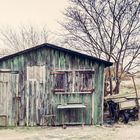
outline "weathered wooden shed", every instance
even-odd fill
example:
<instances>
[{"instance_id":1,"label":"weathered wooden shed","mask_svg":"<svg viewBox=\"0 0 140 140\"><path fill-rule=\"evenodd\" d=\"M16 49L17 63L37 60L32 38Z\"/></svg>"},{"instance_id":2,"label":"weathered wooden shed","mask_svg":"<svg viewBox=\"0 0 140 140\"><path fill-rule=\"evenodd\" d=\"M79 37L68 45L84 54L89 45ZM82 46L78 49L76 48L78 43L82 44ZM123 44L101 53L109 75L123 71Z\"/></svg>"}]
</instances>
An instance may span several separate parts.
<instances>
[{"instance_id":1,"label":"weathered wooden shed","mask_svg":"<svg viewBox=\"0 0 140 140\"><path fill-rule=\"evenodd\" d=\"M104 82L104 68L112 65L112 63L93 57L74 51L59 47L51 44L46 43L41 45L21 51L11 55L0 58L0 124L1 126L4 120L6 125L10 126L21 125L19 126L25 125L30 126L43 125L45 121L47 115L54 117L55 125L70 124L78 124L82 123L87 124L101 124L103 120L103 104Z\"/></svg>"}]
</instances>

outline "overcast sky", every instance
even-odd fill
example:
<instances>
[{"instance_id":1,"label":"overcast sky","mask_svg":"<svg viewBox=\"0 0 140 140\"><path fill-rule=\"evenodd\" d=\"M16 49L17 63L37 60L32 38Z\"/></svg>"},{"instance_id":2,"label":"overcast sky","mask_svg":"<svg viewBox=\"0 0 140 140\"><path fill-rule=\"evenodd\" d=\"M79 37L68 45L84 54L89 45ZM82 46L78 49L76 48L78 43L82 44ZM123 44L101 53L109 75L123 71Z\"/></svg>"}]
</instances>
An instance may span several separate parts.
<instances>
[{"instance_id":1,"label":"overcast sky","mask_svg":"<svg viewBox=\"0 0 140 140\"><path fill-rule=\"evenodd\" d=\"M61 11L63 11L67 4L67 0L0 0L0 24L9 24L14 25L12 24L29 23L42 25L40 24L46 24L50 27L54 29L57 24L57 20L61 19L62 16Z\"/></svg>"},{"instance_id":2,"label":"overcast sky","mask_svg":"<svg viewBox=\"0 0 140 140\"><path fill-rule=\"evenodd\" d=\"M48 29L54 32L59 29L59 23L58 25L57 21L62 20L62 13L61 13L67 5L67 0L0 0L0 27L2 27L4 25L16 26L20 24L30 24L39 26L44 25L44 24L48 26Z\"/></svg>"}]
</instances>

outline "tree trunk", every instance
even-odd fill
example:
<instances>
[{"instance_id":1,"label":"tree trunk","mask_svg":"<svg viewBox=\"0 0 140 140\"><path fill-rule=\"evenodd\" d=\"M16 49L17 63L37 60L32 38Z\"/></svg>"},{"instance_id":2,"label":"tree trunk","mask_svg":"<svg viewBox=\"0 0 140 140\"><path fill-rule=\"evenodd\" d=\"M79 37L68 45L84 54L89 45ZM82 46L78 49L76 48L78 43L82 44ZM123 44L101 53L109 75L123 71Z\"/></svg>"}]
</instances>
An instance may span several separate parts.
<instances>
[{"instance_id":1,"label":"tree trunk","mask_svg":"<svg viewBox=\"0 0 140 140\"><path fill-rule=\"evenodd\" d=\"M114 93L115 94L119 94L120 86L120 79L119 75L120 77L119 72L119 63L116 62L116 68L115 66L116 69L116 73L115 75L116 83L114 91L113 89Z\"/></svg>"},{"instance_id":2,"label":"tree trunk","mask_svg":"<svg viewBox=\"0 0 140 140\"><path fill-rule=\"evenodd\" d=\"M118 78L116 81L116 85L114 91L115 94L119 94L120 88L120 80Z\"/></svg>"}]
</instances>

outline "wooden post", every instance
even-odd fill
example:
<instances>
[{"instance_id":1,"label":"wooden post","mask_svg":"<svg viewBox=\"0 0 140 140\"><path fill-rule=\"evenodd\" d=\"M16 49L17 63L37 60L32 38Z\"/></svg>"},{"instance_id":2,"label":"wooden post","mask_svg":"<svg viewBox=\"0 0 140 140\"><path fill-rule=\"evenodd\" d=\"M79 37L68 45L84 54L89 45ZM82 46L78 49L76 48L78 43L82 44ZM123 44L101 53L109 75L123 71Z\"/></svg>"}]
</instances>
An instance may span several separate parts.
<instances>
[{"instance_id":1,"label":"wooden post","mask_svg":"<svg viewBox=\"0 0 140 140\"><path fill-rule=\"evenodd\" d=\"M15 97L16 111L16 127L19 123L19 96L18 87L19 79L19 75L17 74L15 74L15 82L16 86L15 84L16 88L16 93Z\"/></svg>"},{"instance_id":2,"label":"wooden post","mask_svg":"<svg viewBox=\"0 0 140 140\"><path fill-rule=\"evenodd\" d=\"M29 126L29 81L27 79L27 87L26 100L26 126Z\"/></svg>"},{"instance_id":3,"label":"wooden post","mask_svg":"<svg viewBox=\"0 0 140 140\"><path fill-rule=\"evenodd\" d=\"M140 113L139 100L137 99L139 99L136 86L134 78L134 75L130 76L132 77L133 82L136 95L136 104L138 111L138 118L140 121Z\"/></svg>"}]
</instances>

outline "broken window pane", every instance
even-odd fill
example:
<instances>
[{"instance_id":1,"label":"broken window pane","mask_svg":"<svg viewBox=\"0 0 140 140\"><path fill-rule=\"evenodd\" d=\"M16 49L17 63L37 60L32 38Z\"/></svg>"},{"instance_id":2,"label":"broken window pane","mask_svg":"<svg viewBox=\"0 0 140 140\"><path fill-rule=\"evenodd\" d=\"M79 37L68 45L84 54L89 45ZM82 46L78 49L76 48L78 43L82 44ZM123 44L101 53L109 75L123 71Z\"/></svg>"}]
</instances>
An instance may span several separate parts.
<instances>
[{"instance_id":1,"label":"broken window pane","mask_svg":"<svg viewBox=\"0 0 140 140\"><path fill-rule=\"evenodd\" d=\"M90 72L85 72L81 74L82 79L81 84L82 85L80 91L91 91L93 88L93 74Z\"/></svg>"},{"instance_id":2,"label":"broken window pane","mask_svg":"<svg viewBox=\"0 0 140 140\"><path fill-rule=\"evenodd\" d=\"M93 72L91 71L78 71L76 72L75 73L75 78L74 91L77 92L92 91L93 89Z\"/></svg>"},{"instance_id":3,"label":"broken window pane","mask_svg":"<svg viewBox=\"0 0 140 140\"><path fill-rule=\"evenodd\" d=\"M56 76L56 80L55 89L64 89L64 77L65 79L64 74L57 74Z\"/></svg>"},{"instance_id":4,"label":"broken window pane","mask_svg":"<svg viewBox=\"0 0 140 140\"><path fill-rule=\"evenodd\" d=\"M94 74L92 70L91 71L81 70L72 70L67 71L61 70L63 71L59 70L61 71L57 71L53 73L54 77L54 91L59 92L83 92L87 91L89 92L93 90L93 84Z\"/></svg>"}]
</instances>

